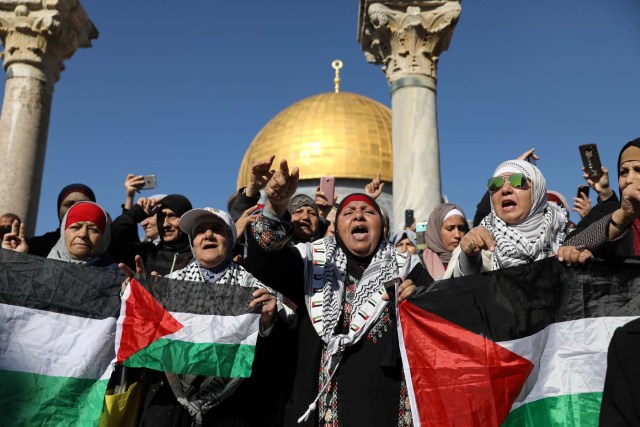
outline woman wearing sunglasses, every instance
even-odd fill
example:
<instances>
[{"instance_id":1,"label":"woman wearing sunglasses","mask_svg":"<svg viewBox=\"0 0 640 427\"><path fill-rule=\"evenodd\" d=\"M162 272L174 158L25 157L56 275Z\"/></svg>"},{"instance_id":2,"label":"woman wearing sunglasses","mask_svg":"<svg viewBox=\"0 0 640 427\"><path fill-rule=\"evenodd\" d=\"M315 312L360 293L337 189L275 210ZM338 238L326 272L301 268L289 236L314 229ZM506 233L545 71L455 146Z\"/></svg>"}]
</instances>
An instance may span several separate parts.
<instances>
[{"instance_id":1,"label":"woman wearing sunglasses","mask_svg":"<svg viewBox=\"0 0 640 427\"><path fill-rule=\"evenodd\" d=\"M479 225L466 234L453 254L445 277L452 276L457 277L529 263L553 255L564 240L567 223L566 217L557 205L546 201L546 182L540 170L532 164L522 160L511 160L500 164L487 184L491 201L491 213L483 219Z\"/></svg>"}]
</instances>

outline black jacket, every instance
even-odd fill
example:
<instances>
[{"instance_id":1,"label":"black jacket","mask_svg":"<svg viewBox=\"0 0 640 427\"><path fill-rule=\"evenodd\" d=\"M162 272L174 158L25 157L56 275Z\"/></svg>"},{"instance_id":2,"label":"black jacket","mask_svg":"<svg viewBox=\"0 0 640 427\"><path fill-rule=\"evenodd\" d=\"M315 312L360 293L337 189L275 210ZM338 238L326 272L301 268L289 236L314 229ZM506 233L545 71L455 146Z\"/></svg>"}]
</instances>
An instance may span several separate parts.
<instances>
[{"instance_id":1,"label":"black jacket","mask_svg":"<svg viewBox=\"0 0 640 427\"><path fill-rule=\"evenodd\" d=\"M600 416L600 426L640 426L640 365L637 359L640 352L640 319L637 319L616 330L609 345L607 367Z\"/></svg>"},{"instance_id":2,"label":"black jacket","mask_svg":"<svg viewBox=\"0 0 640 427\"><path fill-rule=\"evenodd\" d=\"M125 211L111 223L111 242L109 248L110 255L115 261L124 263L135 271L134 255L141 255L146 271L151 272L155 271L162 275L168 274L172 271L186 267L192 258L192 252L186 235L182 235L181 239L177 242L170 244L161 241L157 246L150 242L140 242L136 225L147 217L144 211L139 205L135 205L130 209Z\"/></svg>"}]
</instances>

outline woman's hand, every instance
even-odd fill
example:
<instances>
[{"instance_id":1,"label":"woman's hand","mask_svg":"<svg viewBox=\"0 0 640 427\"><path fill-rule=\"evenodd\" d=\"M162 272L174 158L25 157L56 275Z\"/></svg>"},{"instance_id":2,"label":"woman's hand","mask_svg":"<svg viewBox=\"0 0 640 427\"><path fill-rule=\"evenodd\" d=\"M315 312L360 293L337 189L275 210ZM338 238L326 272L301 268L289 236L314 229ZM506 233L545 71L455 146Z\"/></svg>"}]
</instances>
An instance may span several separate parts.
<instances>
[{"instance_id":1,"label":"woman's hand","mask_svg":"<svg viewBox=\"0 0 640 427\"><path fill-rule=\"evenodd\" d=\"M315 197L315 202L318 208L319 213L323 218L327 217L333 207L334 204L337 200L337 193L334 197L334 201L329 201L326 196L324 192L320 191L320 187L317 186Z\"/></svg>"},{"instance_id":2,"label":"woman's hand","mask_svg":"<svg viewBox=\"0 0 640 427\"><path fill-rule=\"evenodd\" d=\"M582 166L583 176L589 186L595 190L598 194L600 201L606 201L614 194L610 187L608 171L604 166L601 166L602 176L594 178L587 174L584 167Z\"/></svg>"},{"instance_id":3,"label":"woman's hand","mask_svg":"<svg viewBox=\"0 0 640 427\"><path fill-rule=\"evenodd\" d=\"M466 255L471 256L477 255L483 250L488 250L493 252L495 249L495 242L492 236L487 229L481 226L477 226L470 230L463 238L460 242L461 249Z\"/></svg>"},{"instance_id":4,"label":"woman's hand","mask_svg":"<svg viewBox=\"0 0 640 427\"><path fill-rule=\"evenodd\" d=\"M559 262L566 264L568 266L575 266L584 264L592 258L593 258L593 254L588 250L581 246L561 246L558 250L557 254L557 258Z\"/></svg>"},{"instance_id":5,"label":"woman's hand","mask_svg":"<svg viewBox=\"0 0 640 427\"><path fill-rule=\"evenodd\" d=\"M11 226L11 232L4 234L2 242L2 248L7 250L11 250L24 253L27 253L29 248L26 242L24 234L25 224L17 220L14 220Z\"/></svg>"},{"instance_id":6,"label":"woman's hand","mask_svg":"<svg viewBox=\"0 0 640 427\"><path fill-rule=\"evenodd\" d=\"M577 212L582 219L590 212L592 208L590 200L585 194L581 192L579 197L573 197L574 205L572 210Z\"/></svg>"},{"instance_id":7,"label":"woman's hand","mask_svg":"<svg viewBox=\"0 0 640 427\"><path fill-rule=\"evenodd\" d=\"M260 195L260 191L263 189L274 173L276 171L271 171L271 167L276 155L272 155L269 160L259 162L253 165L251 171L250 183L246 187L244 192L247 197L255 197Z\"/></svg>"},{"instance_id":8,"label":"woman's hand","mask_svg":"<svg viewBox=\"0 0 640 427\"><path fill-rule=\"evenodd\" d=\"M378 171L377 175L371 182L366 185L364 190L366 194L375 200L379 197L382 192L384 184L381 180L380 176L380 172Z\"/></svg>"},{"instance_id":9,"label":"woman's hand","mask_svg":"<svg viewBox=\"0 0 640 427\"><path fill-rule=\"evenodd\" d=\"M236 233L239 242L242 235L243 236L244 232L249 224L250 224L257 218L259 214L250 214L257 209L257 205L254 205L243 212L243 213L240 217L235 223L237 234Z\"/></svg>"},{"instance_id":10,"label":"woman's hand","mask_svg":"<svg viewBox=\"0 0 640 427\"><path fill-rule=\"evenodd\" d=\"M267 197L272 208L279 217L283 217L287 210L290 198L295 192L297 188L299 179L299 170L297 167L290 173L287 161L282 159L278 171L275 171L273 175L267 184L265 190Z\"/></svg>"},{"instance_id":11,"label":"woman's hand","mask_svg":"<svg viewBox=\"0 0 640 427\"><path fill-rule=\"evenodd\" d=\"M121 286L123 294L130 281L130 280L134 278L136 274L139 275L144 274L144 266L142 258L140 255L136 255L134 259L135 260L136 272L134 273L127 265L123 263L119 263L118 267L127 277L123 282ZM150 275L159 277L160 275L156 271L152 271Z\"/></svg>"},{"instance_id":12,"label":"woman's hand","mask_svg":"<svg viewBox=\"0 0 640 427\"><path fill-rule=\"evenodd\" d=\"M416 288L416 286L411 279L407 279L402 282L398 288L398 294L397 298L398 304L406 299L412 295ZM386 293L381 296L384 301L390 301L390 296Z\"/></svg>"},{"instance_id":13,"label":"woman's hand","mask_svg":"<svg viewBox=\"0 0 640 427\"><path fill-rule=\"evenodd\" d=\"M252 308L262 304L262 313L260 321L263 330L267 330L272 326L275 319L277 304L277 297L267 289L263 288L259 288L253 292L253 299L249 306Z\"/></svg>"}]
</instances>

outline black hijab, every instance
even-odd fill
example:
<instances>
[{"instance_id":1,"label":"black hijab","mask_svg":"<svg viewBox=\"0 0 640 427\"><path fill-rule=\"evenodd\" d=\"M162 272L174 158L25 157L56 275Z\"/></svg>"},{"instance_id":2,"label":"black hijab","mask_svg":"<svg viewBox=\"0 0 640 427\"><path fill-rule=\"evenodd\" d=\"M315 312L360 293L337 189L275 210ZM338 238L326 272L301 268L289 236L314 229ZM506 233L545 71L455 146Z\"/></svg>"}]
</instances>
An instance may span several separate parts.
<instances>
[{"instance_id":1,"label":"black hijab","mask_svg":"<svg viewBox=\"0 0 640 427\"><path fill-rule=\"evenodd\" d=\"M169 249L179 249L184 247L184 245L189 245L188 236L180 230L180 236L175 242L169 243L164 242L164 232L162 226L164 222L164 216L162 209L167 208L171 209L180 218L183 214L192 209L192 205L188 198L179 194L172 194L164 197L161 201L160 205L156 214L159 233L162 242L165 247Z\"/></svg>"},{"instance_id":2,"label":"black hijab","mask_svg":"<svg viewBox=\"0 0 640 427\"><path fill-rule=\"evenodd\" d=\"M380 207L373 198L363 193L352 193L343 199L339 205L336 214L335 237L337 245L342 249L347 259L347 270L348 274L359 280L366 269L369 265L373 257L378 250L381 244L384 240L384 217ZM381 220L381 224L380 237L373 252L369 255L365 257L361 257L354 254L347 248L342 239L339 232L338 225L339 217L342 210L346 205L354 200L357 201L364 201L373 207L379 215Z\"/></svg>"}]
</instances>

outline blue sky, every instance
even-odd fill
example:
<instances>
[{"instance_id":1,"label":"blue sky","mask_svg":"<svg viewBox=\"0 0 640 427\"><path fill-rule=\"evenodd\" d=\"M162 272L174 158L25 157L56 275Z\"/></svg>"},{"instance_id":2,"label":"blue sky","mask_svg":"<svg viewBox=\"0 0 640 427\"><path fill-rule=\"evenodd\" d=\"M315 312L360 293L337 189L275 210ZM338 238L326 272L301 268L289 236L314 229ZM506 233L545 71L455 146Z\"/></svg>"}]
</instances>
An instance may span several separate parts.
<instances>
[{"instance_id":1,"label":"blue sky","mask_svg":"<svg viewBox=\"0 0 640 427\"><path fill-rule=\"evenodd\" d=\"M237 171L245 151L258 131L281 110L300 99L333 89L331 60L343 59L342 90L362 94L390 106L388 86L381 69L366 62L357 42L357 0L305 0L188 2L83 1L85 8L101 34L90 49L79 50L67 64L55 91L37 229L37 234L57 228L56 199L59 189L71 182L84 182L95 190L99 202L116 217L124 200L124 179L127 173L157 174L160 193L185 193L196 206L225 207L227 199L235 190ZM440 57L438 86L438 112L443 192L472 216L487 179L497 164L534 146L542 158L538 164L547 178L548 187L572 197L582 180L578 144L597 142L604 164L613 170L620 146L640 133L640 3L636 0L570 0L560 1L466 0L449 50Z\"/></svg>"}]
</instances>

